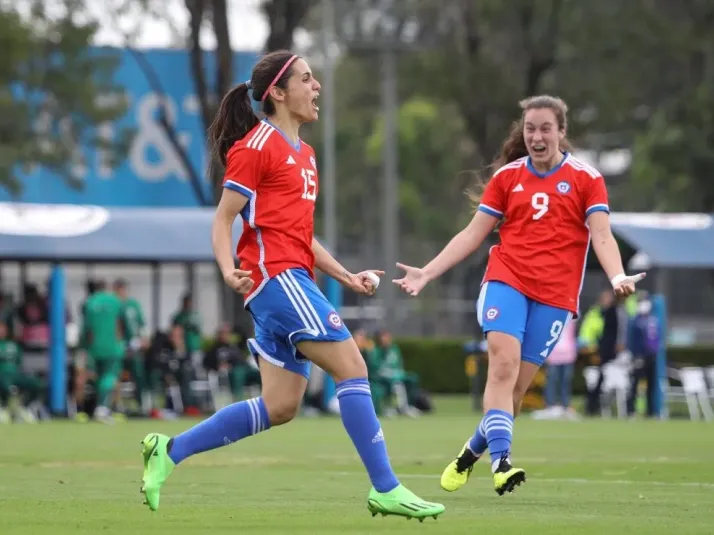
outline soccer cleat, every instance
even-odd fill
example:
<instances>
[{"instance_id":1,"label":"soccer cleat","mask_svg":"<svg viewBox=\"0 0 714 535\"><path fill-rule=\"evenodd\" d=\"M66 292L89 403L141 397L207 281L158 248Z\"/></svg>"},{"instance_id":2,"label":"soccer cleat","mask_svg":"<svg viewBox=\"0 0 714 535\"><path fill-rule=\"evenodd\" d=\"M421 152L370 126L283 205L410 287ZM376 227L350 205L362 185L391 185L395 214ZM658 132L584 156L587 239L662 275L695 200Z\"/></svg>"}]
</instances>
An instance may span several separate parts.
<instances>
[{"instance_id":1,"label":"soccer cleat","mask_svg":"<svg viewBox=\"0 0 714 535\"><path fill-rule=\"evenodd\" d=\"M87 423L91 420L88 414L84 412L78 412L75 416L75 421L79 423Z\"/></svg>"},{"instance_id":2,"label":"soccer cleat","mask_svg":"<svg viewBox=\"0 0 714 535\"><path fill-rule=\"evenodd\" d=\"M465 485L472 471L473 466L479 457L472 452L468 447L468 441L460 452L457 458L448 465L442 474L440 482L443 489L449 492L453 492Z\"/></svg>"},{"instance_id":3,"label":"soccer cleat","mask_svg":"<svg viewBox=\"0 0 714 535\"><path fill-rule=\"evenodd\" d=\"M442 504L426 502L400 484L391 491L384 493L379 493L373 487L370 491L368 498L368 508L373 517L381 513L382 516L393 515L402 516L408 519L416 518L423 522L426 517L432 517L435 519L444 512L445 508Z\"/></svg>"},{"instance_id":4,"label":"soccer cleat","mask_svg":"<svg viewBox=\"0 0 714 535\"><path fill-rule=\"evenodd\" d=\"M494 485L496 492L501 496L507 492L512 493L516 486L519 486L526 481L526 472L522 469L512 467L505 454L501 459L498 467L493 475Z\"/></svg>"},{"instance_id":5,"label":"soccer cleat","mask_svg":"<svg viewBox=\"0 0 714 535\"><path fill-rule=\"evenodd\" d=\"M152 511L156 511L159 507L160 489L175 467L175 463L170 458L167 451L167 447L170 437L156 433L149 433L142 441L142 453L144 460L144 472L142 480L142 486L140 492L145 495L145 499L144 504L148 505Z\"/></svg>"}]
</instances>

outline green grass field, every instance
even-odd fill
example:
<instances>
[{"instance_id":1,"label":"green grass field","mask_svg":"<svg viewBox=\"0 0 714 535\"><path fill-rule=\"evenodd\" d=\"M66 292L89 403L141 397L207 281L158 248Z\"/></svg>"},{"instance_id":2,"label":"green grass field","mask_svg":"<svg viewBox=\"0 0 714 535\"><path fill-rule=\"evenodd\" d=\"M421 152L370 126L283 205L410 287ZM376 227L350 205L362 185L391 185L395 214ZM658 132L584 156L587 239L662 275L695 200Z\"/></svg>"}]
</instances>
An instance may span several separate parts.
<instances>
[{"instance_id":1,"label":"green grass field","mask_svg":"<svg viewBox=\"0 0 714 535\"><path fill-rule=\"evenodd\" d=\"M109 426L65 422L0 426L0 531L3 535L132 534L361 534L383 533L496 534L714 534L714 425L684 421L658 422L586 421L582 422L537 422L524 418L517 421L513 458L528 471L528 482L513 494L499 498L493 490L487 461L476 465L470 483L456 494L442 492L437 481L440 473L478 423L478 416L469 413L466 399L437 399L437 414L416 420L398 419L383 422L393 464L405 484L424 497L447 504L447 512L437 521L429 519L422 524L394 517L372 517L366 510L367 479L338 418L303 419L240 443L189 459L174 472L162 495L161 509L155 514L142 505L139 490L141 473L140 440L151 429L174 434L193 422L134 422Z\"/></svg>"}]
</instances>

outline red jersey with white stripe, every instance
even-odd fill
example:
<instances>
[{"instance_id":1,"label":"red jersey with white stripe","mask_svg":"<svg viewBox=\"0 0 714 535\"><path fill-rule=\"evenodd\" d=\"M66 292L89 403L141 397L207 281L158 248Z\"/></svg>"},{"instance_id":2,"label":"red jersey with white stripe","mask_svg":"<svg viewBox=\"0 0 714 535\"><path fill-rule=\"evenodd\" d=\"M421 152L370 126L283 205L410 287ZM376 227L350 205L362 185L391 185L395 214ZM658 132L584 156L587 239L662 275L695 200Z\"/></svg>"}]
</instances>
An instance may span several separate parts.
<instances>
[{"instance_id":1,"label":"red jersey with white stripe","mask_svg":"<svg viewBox=\"0 0 714 535\"><path fill-rule=\"evenodd\" d=\"M315 203L318 191L318 179L314 149L300 140L297 147L268 121L263 120L243 138L235 143L228 153L223 186L248 197L249 201L241 213L243 220L243 230L237 249L241 269L252 270L253 290L246 297L246 304L262 289L269 279L290 268L305 268L313 279L314 255L312 248Z\"/></svg>"},{"instance_id":2,"label":"red jersey with white stripe","mask_svg":"<svg viewBox=\"0 0 714 535\"><path fill-rule=\"evenodd\" d=\"M597 211L609 212L607 191L603 177L594 168L566 153L558 166L545 174L535 171L528 156L515 161L498 170L488 184L481 200L479 210L504 220L499 232L500 244L492 247L484 281L501 281L511 286L533 300L578 314L579 300L590 241L590 233L585 218Z\"/></svg>"}]
</instances>

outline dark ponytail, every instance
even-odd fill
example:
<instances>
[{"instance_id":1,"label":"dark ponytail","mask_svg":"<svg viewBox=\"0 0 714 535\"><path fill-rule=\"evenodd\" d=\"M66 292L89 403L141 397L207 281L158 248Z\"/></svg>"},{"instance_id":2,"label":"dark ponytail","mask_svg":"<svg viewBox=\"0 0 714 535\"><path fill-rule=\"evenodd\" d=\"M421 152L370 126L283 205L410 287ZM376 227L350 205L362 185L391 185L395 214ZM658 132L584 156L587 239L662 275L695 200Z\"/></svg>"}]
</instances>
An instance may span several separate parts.
<instances>
[{"instance_id":1,"label":"dark ponytail","mask_svg":"<svg viewBox=\"0 0 714 535\"><path fill-rule=\"evenodd\" d=\"M220 104L213 122L208 129L208 138L212 148L213 162L220 161L225 168L227 153L234 144L241 139L259 123L260 119L255 113L251 104L251 91L253 101L262 102L262 111L265 115L269 116L275 113L275 104L269 96L262 101L260 100L269 90L271 85L286 90L288 81L292 73L292 67L288 62L294 61L293 53L285 50L279 50L265 55L254 67L249 81L237 85L224 96ZM275 81L275 79L281 71L283 74Z\"/></svg>"},{"instance_id":2,"label":"dark ponytail","mask_svg":"<svg viewBox=\"0 0 714 535\"><path fill-rule=\"evenodd\" d=\"M208 138L211 144L214 157L224 166L226 165L226 156L229 150L237 141L241 139L259 123L259 119L256 115L251 105L248 84L244 82L234 87L223 97L213 122L208 129Z\"/></svg>"}]
</instances>

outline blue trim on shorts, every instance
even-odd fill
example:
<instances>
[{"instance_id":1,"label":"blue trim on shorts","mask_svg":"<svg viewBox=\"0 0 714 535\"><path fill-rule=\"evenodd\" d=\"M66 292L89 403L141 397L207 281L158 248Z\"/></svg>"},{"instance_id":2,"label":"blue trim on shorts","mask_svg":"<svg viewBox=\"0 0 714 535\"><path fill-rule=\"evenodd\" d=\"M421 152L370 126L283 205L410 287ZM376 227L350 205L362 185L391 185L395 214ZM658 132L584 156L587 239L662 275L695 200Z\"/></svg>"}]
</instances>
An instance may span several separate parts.
<instances>
[{"instance_id":1,"label":"blue trim on shorts","mask_svg":"<svg viewBox=\"0 0 714 535\"><path fill-rule=\"evenodd\" d=\"M297 344L303 341L332 342L340 342L351 338L351 334L332 305L325 297L305 269L293 268L285 271L270 279L256 296L248 303L247 307L255 323L255 337L248 341L249 351L270 363L309 378L311 363L298 351Z\"/></svg>"}]
</instances>

